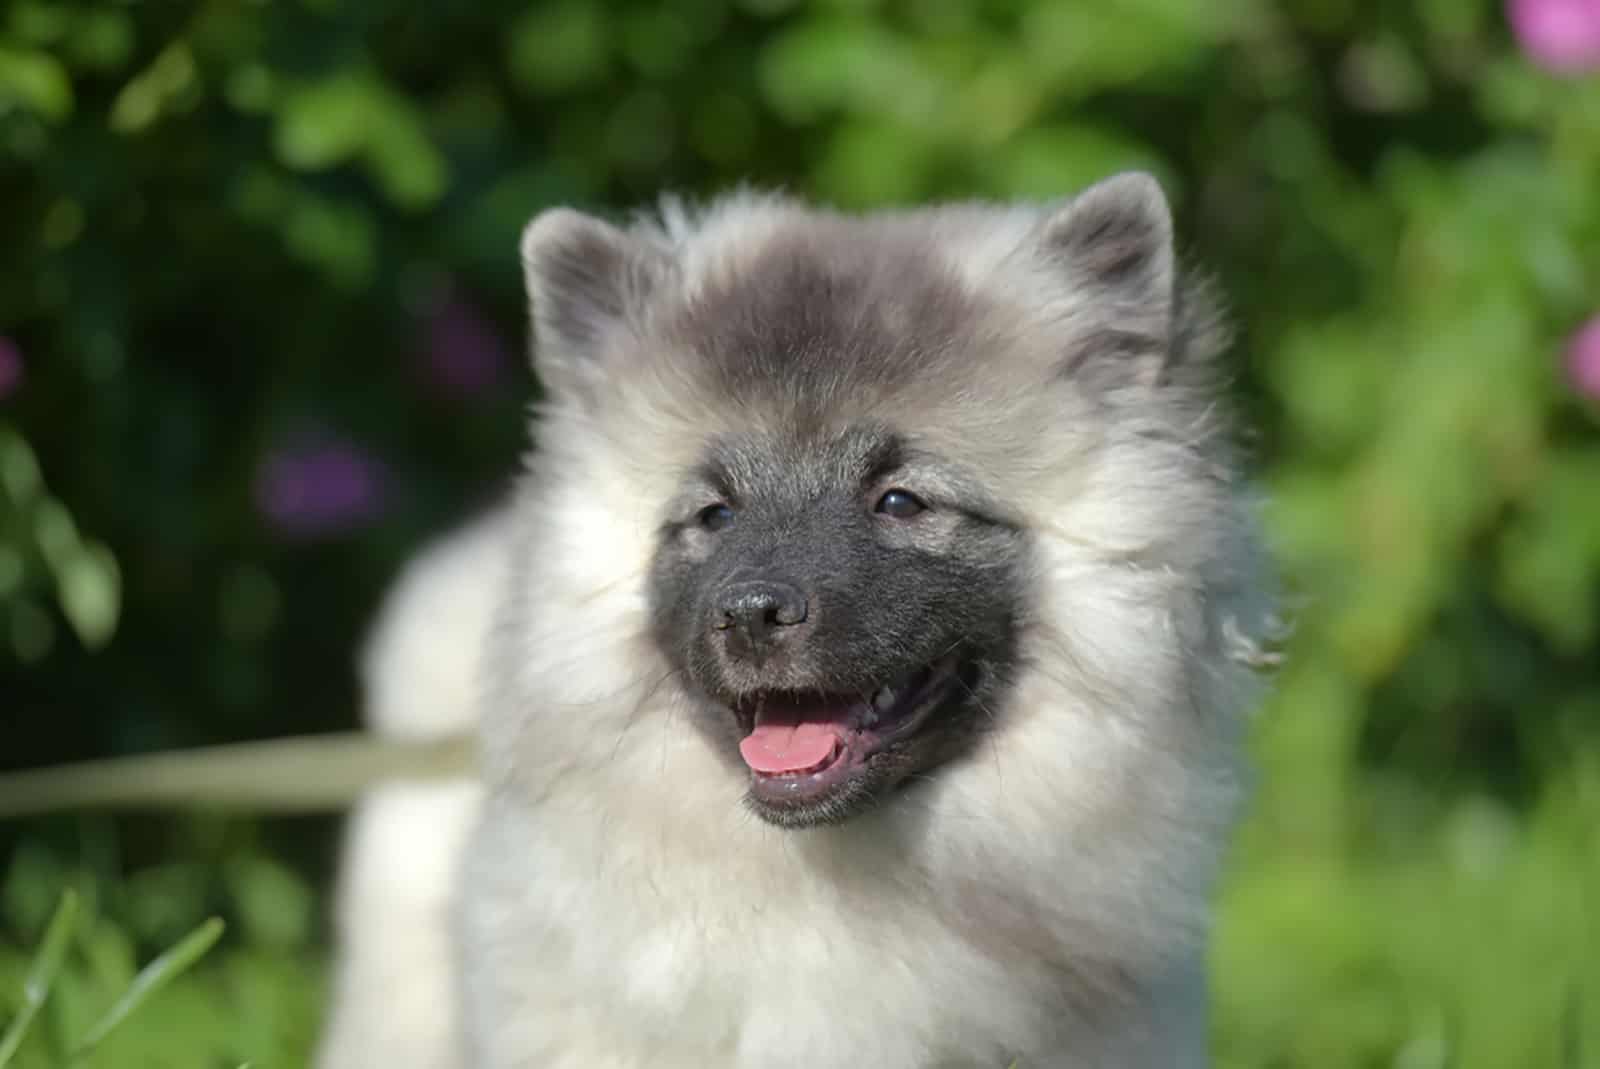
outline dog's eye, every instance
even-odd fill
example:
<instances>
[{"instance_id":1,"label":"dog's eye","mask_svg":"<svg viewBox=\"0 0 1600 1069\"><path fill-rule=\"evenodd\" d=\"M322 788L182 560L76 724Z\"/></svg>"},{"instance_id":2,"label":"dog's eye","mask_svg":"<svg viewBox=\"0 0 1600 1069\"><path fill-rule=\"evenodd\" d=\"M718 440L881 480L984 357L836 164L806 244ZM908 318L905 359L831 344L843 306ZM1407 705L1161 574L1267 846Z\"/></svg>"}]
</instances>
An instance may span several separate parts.
<instances>
[{"instance_id":1,"label":"dog's eye","mask_svg":"<svg viewBox=\"0 0 1600 1069\"><path fill-rule=\"evenodd\" d=\"M897 519L910 519L927 510L926 505L917 497L908 491L896 488L886 492L876 504L875 511Z\"/></svg>"},{"instance_id":2,"label":"dog's eye","mask_svg":"<svg viewBox=\"0 0 1600 1069\"><path fill-rule=\"evenodd\" d=\"M705 530L715 532L724 529L733 522L735 515L733 509L724 503L716 503L703 508L697 515L698 524Z\"/></svg>"}]
</instances>

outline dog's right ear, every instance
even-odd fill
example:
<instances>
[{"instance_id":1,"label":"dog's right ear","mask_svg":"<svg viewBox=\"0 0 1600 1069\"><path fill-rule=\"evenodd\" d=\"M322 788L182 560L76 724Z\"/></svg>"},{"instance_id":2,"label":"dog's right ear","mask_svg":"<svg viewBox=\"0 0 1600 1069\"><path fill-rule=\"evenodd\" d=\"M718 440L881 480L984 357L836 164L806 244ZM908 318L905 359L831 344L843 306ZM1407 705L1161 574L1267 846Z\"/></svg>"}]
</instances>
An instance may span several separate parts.
<instances>
[{"instance_id":1,"label":"dog's right ear","mask_svg":"<svg viewBox=\"0 0 1600 1069\"><path fill-rule=\"evenodd\" d=\"M648 299L673 266L665 250L647 238L625 231L599 219L568 208L553 208L540 213L525 227L520 245L526 290L531 305L534 368L545 390L556 398L589 401L600 387L618 334L638 322Z\"/></svg>"},{"instance_id":2,"label":"dog's right ear","mask_svg":"<svg viewBox=\"0 0 1600 1069\"><path fill-rule=\"evenodd\" d=\"M1178 293L1172 215L1166 196L1156 179L1147 173L1131 172L1110 177L1084 190L1045 221L1042 237L1047 255L1082 306L1111 327L1096 341L1071 353L1069 368L1091 360L1123 379L1130 371L1139 382L1159 382L1174 351Z\"/></svg>"}]
</instances>

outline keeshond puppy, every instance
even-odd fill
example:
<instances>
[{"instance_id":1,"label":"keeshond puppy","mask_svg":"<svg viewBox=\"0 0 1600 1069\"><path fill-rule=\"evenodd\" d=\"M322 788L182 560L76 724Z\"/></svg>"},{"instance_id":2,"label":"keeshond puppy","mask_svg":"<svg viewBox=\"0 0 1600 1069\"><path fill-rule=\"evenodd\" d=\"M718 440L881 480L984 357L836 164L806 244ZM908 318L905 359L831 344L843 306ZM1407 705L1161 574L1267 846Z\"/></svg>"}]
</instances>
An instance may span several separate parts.
<instances>
[{"instance_id":1,"label":"keeshond puppy","mask_svg":"<svg viewBox=\"0 0 1600 1069\"><path fill-rule=\"evenodd\" d=\"M537 450L510 504L414 565L392 598L365 665L379 729L419 736L480 723L482 782L383 787L356 814L340 907L344 945L324 1066L621 1069L625 1067L1183 1067L1207 1062L1204 961L1209 895L1241 793L1241 730L1253 695L1251 654L1269 622L1266 571L1218 380L1224 335L1210 289L1177 266L1168 201L1148 175L1121 175L1053 204L966 204L855 217L751 192L619 227L568 209L540 214L521 241L543 401Z\"/></svg>"}]
</instances>

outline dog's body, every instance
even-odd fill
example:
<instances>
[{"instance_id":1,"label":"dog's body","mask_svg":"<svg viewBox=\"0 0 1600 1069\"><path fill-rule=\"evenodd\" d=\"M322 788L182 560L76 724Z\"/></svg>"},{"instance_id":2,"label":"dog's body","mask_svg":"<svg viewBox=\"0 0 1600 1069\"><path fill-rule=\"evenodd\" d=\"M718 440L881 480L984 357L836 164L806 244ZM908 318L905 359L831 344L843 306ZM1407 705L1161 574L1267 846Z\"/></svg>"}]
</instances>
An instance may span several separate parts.
<instances>
[{"instance_id":1,"label":"dog's body","mask_svg":"<svg viewBox=\"0 0 1600 1069\"><path fill-rule=\"evenodd\" d=\"M342 914L347 948L324 1065L515 1067L752 1066L1192 1066L1205 1064L1204 942L1209 892L1238 800L1239 738L1251 690L1243 655L1267 621L1260 559L1212 382L1219 339L1205 295L1175 272L1166 204L1149 179L1124 176L1057 207L963 207L850 219L750 195L721 201L700 218L620 230L563 210L540 217L523 239L540 370L550 395L532 470L511 506L424 563L408 587L444 587L479 615L444 634L443 593L398 597L371 663L373 687L425 694L431 658L470 665L451 694L427 698L447 721L473 707L481 669L484 784L435 801L436 833L406 834L406 800L374 801L355 828ZM430 854L422 895L363 896L387 838ZM453 935L443 935L438 877L464 849Z\"/></svg>"}]
</instances>

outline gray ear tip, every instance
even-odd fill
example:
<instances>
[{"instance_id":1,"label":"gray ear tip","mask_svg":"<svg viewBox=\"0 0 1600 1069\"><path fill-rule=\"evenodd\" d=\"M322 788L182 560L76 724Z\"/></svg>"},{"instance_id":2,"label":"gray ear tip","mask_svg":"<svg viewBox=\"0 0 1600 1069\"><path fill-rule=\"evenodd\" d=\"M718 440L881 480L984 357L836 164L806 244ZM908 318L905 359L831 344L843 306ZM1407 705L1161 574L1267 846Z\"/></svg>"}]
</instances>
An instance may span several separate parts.
<instances>
[{"instance_id":1,"label":"gray ear tip","mask_svg":"<svg viewBox=\"0 0 1600 1069\"><path fill-rule=\"evenodd\" d=\"M1170 227L1172 214L1168 197L1158 178L1148 171L1130 170L1110 176L1084 190L1074 202L1077 207L1094 206L1126 212L1132 211L1159 220Z\"/></svg>"},{"instance_id":2,"label":"gray ear tip","mask_svg":"<svg viewBox=\"0 0 1600 1069\"><path fill-rule=\"evenodd\" d=\"M525 266L537 263L545 250L560 247L576 235L605 227L600 221L571 207L558 206L545 209L536 214L524 227L519 242L520 257Z\"/></svg>"},{"instance_id":3,"label":"gray ear tip","mask_svg":"<svg viewBox=\"0 0 1600 1069\"><path fill-rule=\"evenodd\" d=\"M1091 185L1085 192L1116 192L1122 195L1166 199L1164 188L1158 178L1150 171L1135 169L1114 173Z\"/></svg>"},{"instance_id":4,"label":"gray ear tip","mask_svg":"<svg viewBox=\"0 0 1600 1069\"><path fill-rule=\"evenodd\" d=\"M1140 169L1132 169L1112 174L1100 184L1107 185L1119 185L1129 189L1138 189L1152 195L1164 197L1164 191L1160 181L1153 172Z\"/></svg>"}]
</instances>

